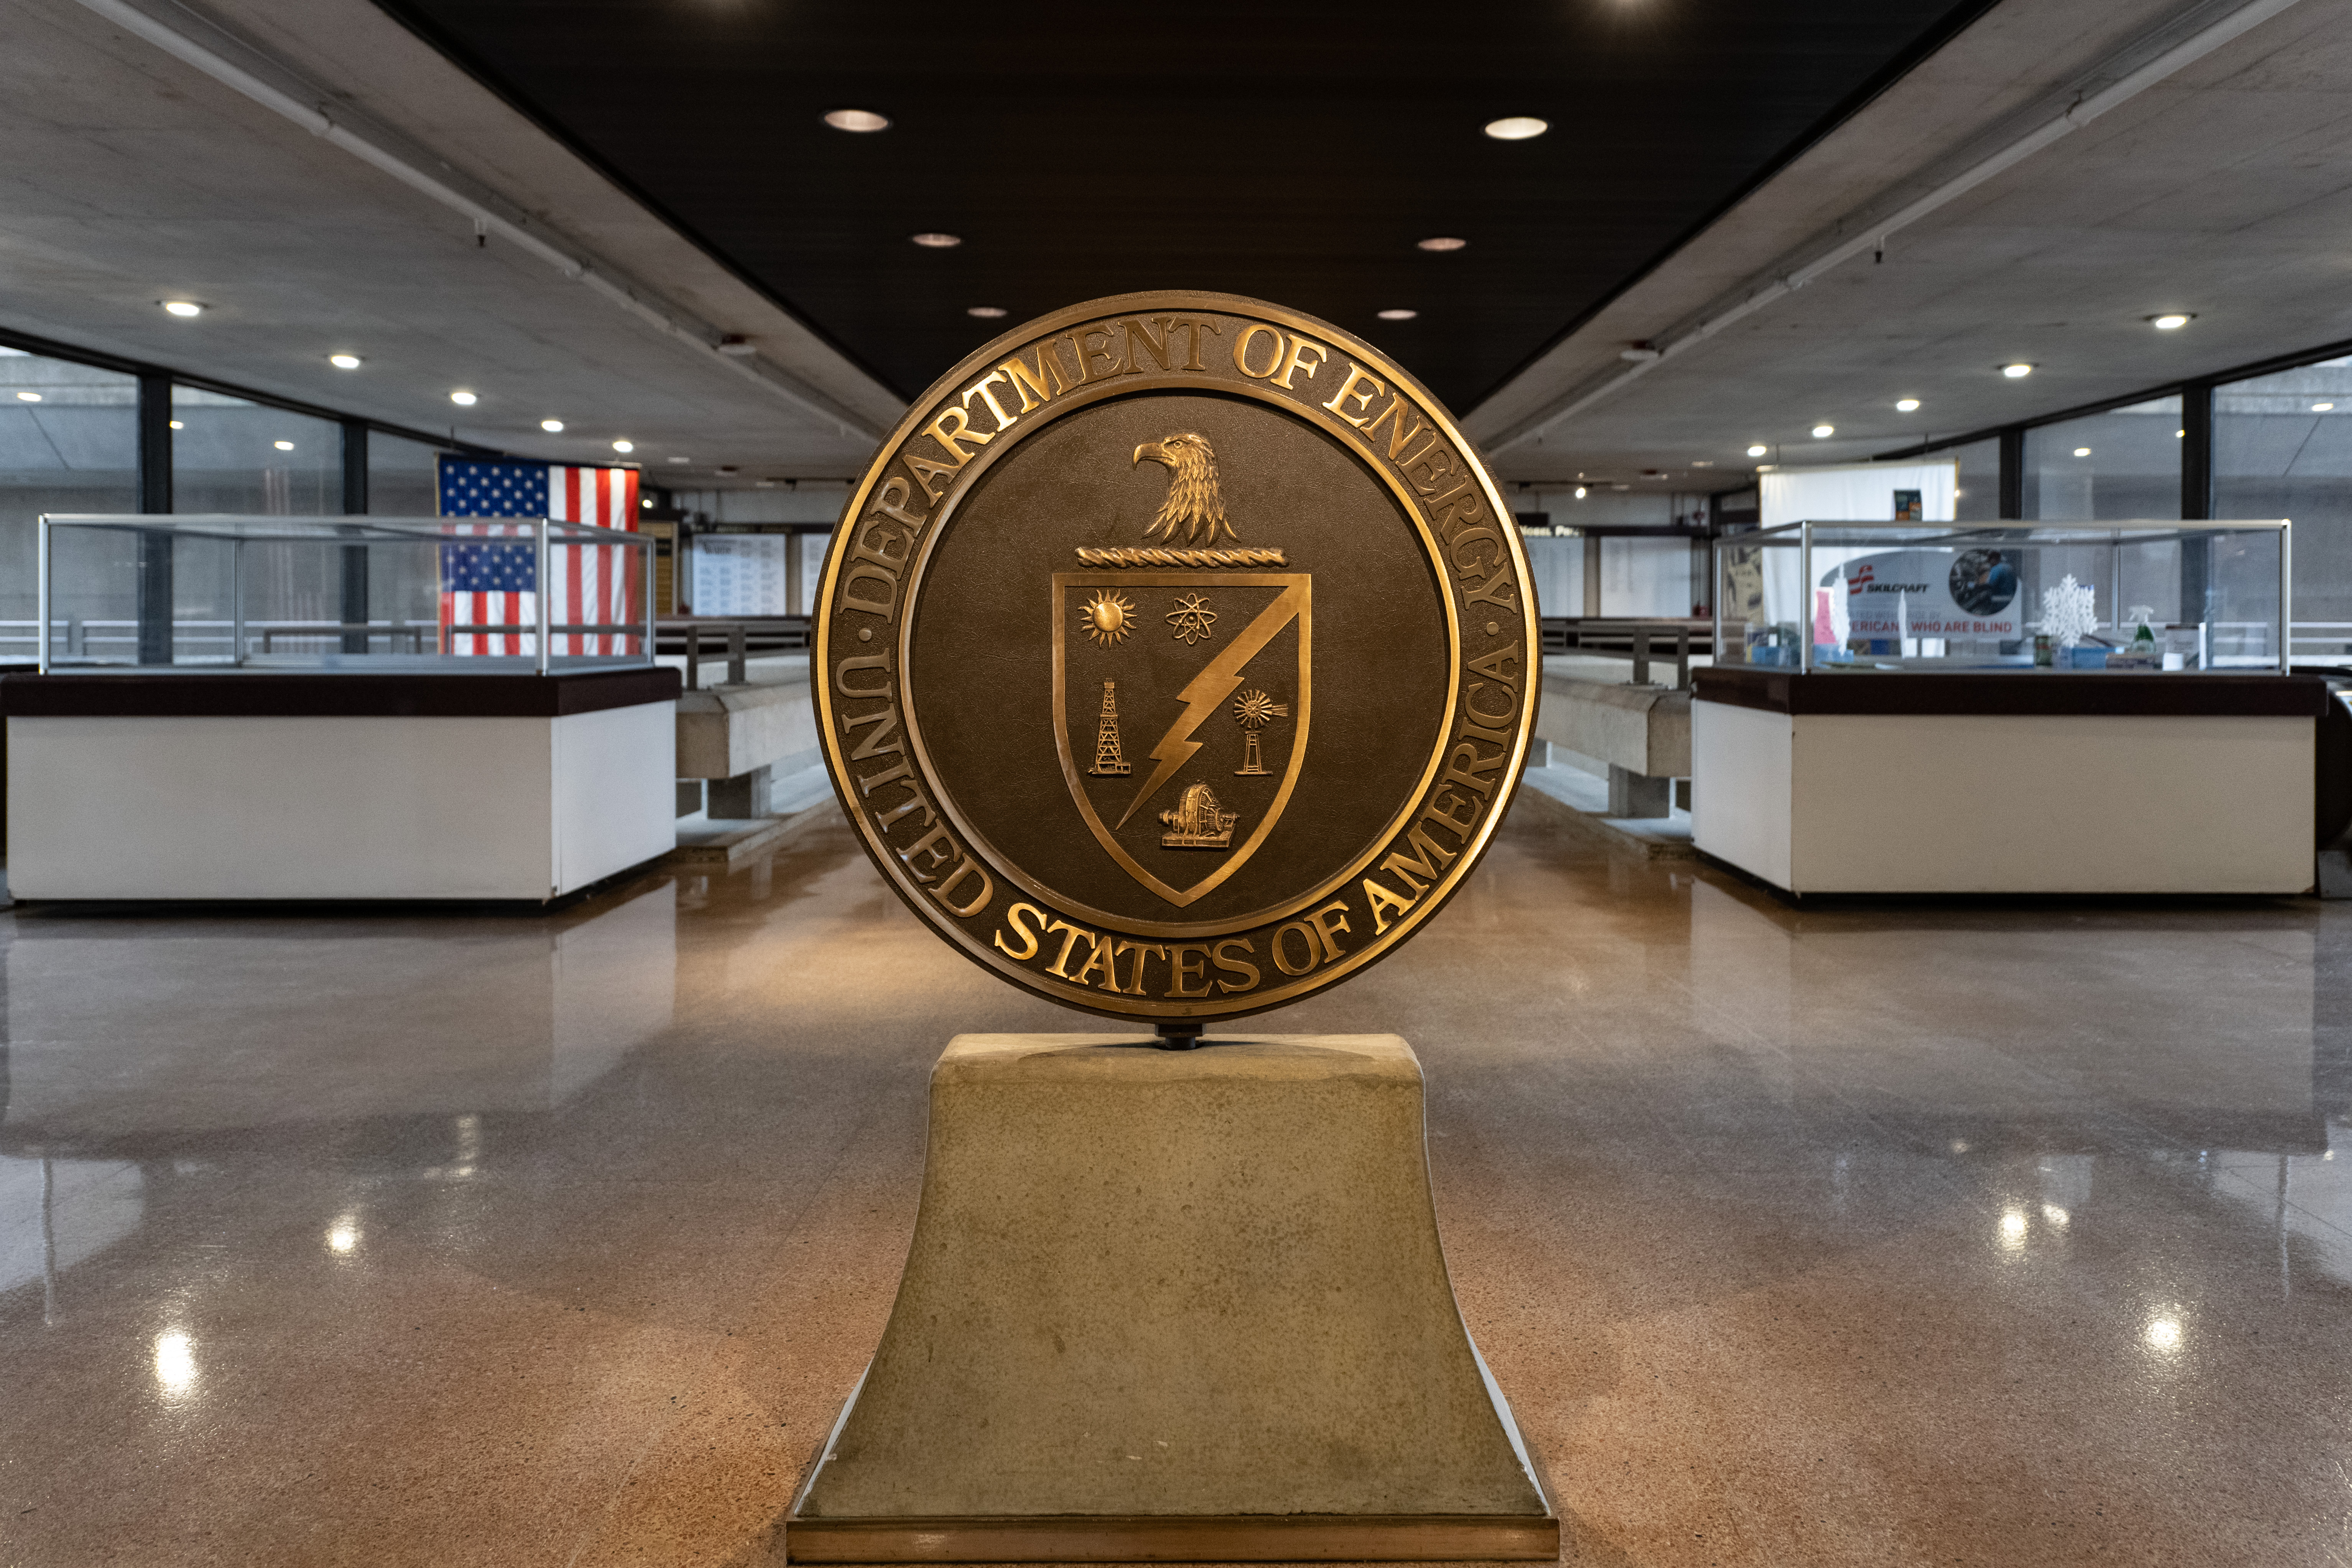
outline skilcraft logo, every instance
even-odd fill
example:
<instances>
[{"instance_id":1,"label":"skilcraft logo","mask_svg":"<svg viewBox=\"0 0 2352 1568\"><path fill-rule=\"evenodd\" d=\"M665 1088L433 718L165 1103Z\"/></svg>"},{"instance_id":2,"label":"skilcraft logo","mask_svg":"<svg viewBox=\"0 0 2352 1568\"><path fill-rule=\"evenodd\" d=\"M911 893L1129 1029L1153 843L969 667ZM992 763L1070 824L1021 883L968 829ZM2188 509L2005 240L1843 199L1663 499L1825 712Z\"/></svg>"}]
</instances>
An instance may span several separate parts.
<instances>
[{"instance_id":1,"label":"skilcraft logo","mask_svg":"<svg viewBox=\"0 0 2352 1568\"><path fill-rule=\"evenodd\" d=\"M1874 574L1876 563L1864 562L1852 568L1845 578L1849 594L1863 593L1925 595L1929 585L1924 583L1878 582Z\"/></svg>"}]
</instances>

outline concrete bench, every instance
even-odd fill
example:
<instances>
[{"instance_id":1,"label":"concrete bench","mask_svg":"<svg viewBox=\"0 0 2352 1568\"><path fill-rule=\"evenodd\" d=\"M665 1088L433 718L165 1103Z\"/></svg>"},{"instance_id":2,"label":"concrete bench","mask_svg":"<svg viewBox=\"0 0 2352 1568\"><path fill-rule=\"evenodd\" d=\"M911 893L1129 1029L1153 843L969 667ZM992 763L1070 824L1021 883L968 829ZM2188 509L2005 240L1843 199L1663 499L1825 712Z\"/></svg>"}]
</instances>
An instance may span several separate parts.
<instances>
[{"instance_id":1,"label":"concrete bench","mask_svg":"<svg viewBox=\"0 0 2352 1568\"><path fill-rule=\"evenodd\" d=\"M1662 817L1670 814L1673 780L1690 775L1692 692L1656 686L1637 686L1556 672L1547 668L1536 738L1608 766L1611 816Z\"/></svg>"},{"instance_id":2,"label":"concrete bench","mask_svg":"<svg viewBox=\"0 0 2352 1568\"><path fill-rule=\"evenodd\" d=\"M681 816L692 812L684 781L706 781L709 815L715 818L753 818L770 816L768 787L771 778L802 771L820 762L820 742L803 659L760 661L750 682L680 692L677 723L677 776L681 782Z\"/></svg>"}]
</instances>

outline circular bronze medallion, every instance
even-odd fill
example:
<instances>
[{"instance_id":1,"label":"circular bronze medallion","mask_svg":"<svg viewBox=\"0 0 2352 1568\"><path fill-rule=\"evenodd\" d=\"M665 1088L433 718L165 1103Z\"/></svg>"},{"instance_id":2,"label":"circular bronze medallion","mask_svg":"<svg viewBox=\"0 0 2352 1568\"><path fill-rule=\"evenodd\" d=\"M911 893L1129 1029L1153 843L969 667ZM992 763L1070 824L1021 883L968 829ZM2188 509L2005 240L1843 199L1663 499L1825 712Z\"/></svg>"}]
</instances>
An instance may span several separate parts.
<instances>
[{"instance_id":1,"label":"circular bronze medallion","mask_svg":"<svg viewBox=\"0 0 2352 1568\"><path fill-rule=\"evenodd\" d=\"M832 778L873 859L914 910L967 954L1036 994L1094 1012L1181 1020L1236 1016L1286 1003L1364 968L1419 929L1478 860L1517 784L1530 733L1540 668L1537 613L1512 516L1467 441L1426 391L1370 348L1310 317L1236 296L1174 291L1098 300L1033 321L974 354L915 403L853 493L827 560L814 624L813 682Z\"/></svg>"}]
</instances>

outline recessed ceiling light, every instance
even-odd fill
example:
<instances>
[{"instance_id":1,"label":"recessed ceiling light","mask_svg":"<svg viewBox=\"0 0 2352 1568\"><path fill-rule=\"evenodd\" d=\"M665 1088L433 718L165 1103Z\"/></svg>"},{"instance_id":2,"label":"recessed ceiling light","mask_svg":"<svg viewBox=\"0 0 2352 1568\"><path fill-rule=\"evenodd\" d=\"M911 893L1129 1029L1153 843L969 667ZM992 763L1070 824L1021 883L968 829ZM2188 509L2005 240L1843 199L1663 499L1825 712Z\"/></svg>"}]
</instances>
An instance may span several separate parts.
<instances>
[{"instance_id":1,"label":"recessed ceiling light","mask_svg":"<svg viewBox=\"0 0 2352 1568\"><path fill-rule=\"evenodd\" d=\"M168 426L173 430L180 430L184 428L184 422L178 420L171 420Z\"/></svg>"},{"instance_id":2,"label":"recessed ceiling light","mask_svg":"<svg viewBox=\"0 0 2352 1568\"><path fill-rule=\"evenodd\" d=\"M1747 449L1747 455L1751 458L1756 458L1765 456L1769 448L1763 444L1752 444Z\"/></svg>"},{"instance_id":3,"label":"recessed ceiling light","mask_svg":"<svg viewBox=\"0 0 2352 1568\"><path fill-rule=\"evenodd\" d=\"M1916 412L1921 405L1919 399L1906 397L1896 401L1895 406L1898 412Z\"/></svg>"},{"instance_id":4,"label":"recessed ceiling light","mask_svg":"<svg viewBox=\"0 0 2352 1568\"><path fill-rule=\"evenodd\" d=\"M564 429L564 425L562 420L554 418L547 418L541 421L541 428L550 433L559 433Z\"/></svg>"},{"instance_id":5,"label":"recessed ceiling light","mask_svg":"<svg viewBox=\"0 0 2352 1568\"><path fill-rule=\"evenodd\" d=\"M626 454L634 451L634 443L626 439L616 439L612 444L613 449L617 452Z\"/></svg>"},{"instance_id":6,"label":"recessed ceiling light","mask_svg":"<svg viewBox=\"0 0 2352 1568\"><path fill-rule=\"evenodd\" d=\"M2166 313L2147 318L2150 324L2158 331L2172 331L2183 327L2195 317L2189 313Z\"/></svg>"},{"instance_id":7,"label":"recessed ceiling light","mask_svg":"<svg viewBox=\"0 0 2352 1568\"><path fill-rule=\"evenodd\" d=\"M42 395L37 392L26 391L20 391L16 395L18 401L28 403L37 403L42 401Z\"/></svg>"},{"instance_id":8,"label":"recessed ceiling light","mask_svg":"<svg viewBox=\"0 0 2352 1568\"><path fill-rule=\"evenodd\" d=\"M1588 493L1587 487L1580 485L1575 488L1573 494L1575 499L1580 500L1586 499Z\"/></svg>"},{"instance_id":9,"label":"recessed ceiling light","mask_svg":"<svg viewBox=\"0 0 2352 1568\"><path fill-rule=\"evenodd\" d=\"M1390 321L1402 321L1416 319L1419 313L1417 310L1403 308L1393 308L1378 310L1377 315L1378 319Z\"/></svg>"},{"instance_id":10,"label":"recessed ceiling light","mask_svg":"<svg viewBox=\"0 0 2352 1568\"><path fill-rule=\"evenodd\" d=\"M1811 435L1816 438L1827 438L1834 434L1834 426L1825 423L1817 425L1811 428Z\"/></svg>"},{"instance_id":11,"label":"recessed ceiling light","mask_svg":"<svg viewBox=\"0 0 2352 1568\"><path fill-rule=\"evenodd\" d=\"M1693 459L1689 466L1693 468L1706 468L1715 466L1715 459Z\"/></svg>"},{"instance_id":12,"label":"recessed ceiling light","mask_svg":"<svg viewBox=\"0 0 2352 1568\"><path fill-rule=\"evenodd\" d=\"M1549 122L1539 118L1528 116L1509 116L1488 122L1484 128L1485 134L1496 140L1516 141L1530 139L1540 135L1549 130Z\"/></svg>"},{"instance_id":13,"label":"recessed ceiling light","mask_svg":"<svg viewBox=\"0 0 2352 1568\"><path fill-rule=\"evenodd\" d=\"M163 308L169 313L180 318L194 318L199 316L205 307L198 302L181 300L161 301Z\"/></svg>"},{"instance_id":14,"label":"recessed ceiling light","mask_svg":"<svg viewBox=\"0 0 2352 1568\"><path fill-rule=\"evenodd\" d=\"M673 455L667 459L669 463L680 465L687 464L691 460L688 457Z\"/></svg>"},{"instance_id":15,"label":"recessed ceiling light","mask_svg":"<svg viewBox=\"0 0 2352 1568\"><path fill-rule=\"evenodd\" d=\"M329 363L334 367L344 370L355 370L362 364L362 357L350 353L340 353L329 355Z\"/></svg>"},{"instance_id":16,"label":"recessed ceiling light","mask_svg":"<svg viewBox=\"0 0 2352 1568\"><path fill-rule=\"evenodd\" d=\"M1009 313L1004 307L982 305L967 308L967 315L977 319L992 320L1004 318Z\"/></svg>"},{"instance_id":17,"label":"recessed ceiling light","mask_svg":"<svg viewBox=\"0 0 2352 1568\"><path fill-rule=\"evenodd\" d=\"M2331 411L2336 407L2334 402L2317 402L2311 405L2311 412L2321 413Z\"/></svg>"},{"instance_id":18,"label":"recessed ceiling light","mask_svg":"<svg viewBox=\"0 0 2352 1568\"><path fill-rule=\"evenodd\" d=\"M926 248L950 248L960 246L962 242L961 237L942 232L922 232L910 237L912 243Z\"/></svg>"},{"instance_id":19,"label":"recessed ceiling light","mask_svg":"<svg viewBox=\"0 0 2352 1568\"><path fill-rule=\"evenodd\" d=\"M1432 252L1453 252L1465 248L1468 242L1464 238L1454 237L1433 237L1422 239L1417 242L1418 248Z\"/></svg>"},{"instance_id":20,"label":"recessed ceiling light","mask_svg":"<svg viewBox=\"0 0 2352 1568\"><path fill-rule=\"evenodd\" d=\"M2085 458L2092 455L2092 448L2085 447L2082 447L2074 449L2074 456L2077 458Z\"/></svg>"},{"instance_id":21,"label":"recessed ceiling light","mask_svg":"<svg viewBox=\"0 0 2352 1568\"><path fill-rule=\"evenodd\" d=\"M450 402L461 406L473 406L478 401L477 395L471 391L457 390L449 393Z\"/></svg>"},{"instance_id":22,"label":"recessed ceiling light","mask_svg":"<svg viewBox=\"0 0 2352 1568\"><path fill-rule=\"evenodd\" d=\"M2021 362L2010 363L2000 367L2000 373L2006 377L2013 379L2022 378L2031 374L2035 366L2031 363Z\"/></svg>"},{"instance_id":23,"label":"recessed ceiling light","mask_svg":"<svg viewBox=\"0 0 2352 1568\"><path fill-rule=\"evenodd\" d=\"M282 451L291 451L295 449L295 443L289 440L279 439L273 442L274 448Z\"/></svg>"},{"instance_id":24,"label":"recessed ceiling light","mask_svg":"<svg viewBox=\"0 0 2352 1568\"><path fill-rule=\"evenodd\" d=\"M887 129L892 122L887 116L869 110L854 109L842 109L827 112L823 117L824 122L834 129L856 133L871 133Z\"/></svg>"}]
</instances>

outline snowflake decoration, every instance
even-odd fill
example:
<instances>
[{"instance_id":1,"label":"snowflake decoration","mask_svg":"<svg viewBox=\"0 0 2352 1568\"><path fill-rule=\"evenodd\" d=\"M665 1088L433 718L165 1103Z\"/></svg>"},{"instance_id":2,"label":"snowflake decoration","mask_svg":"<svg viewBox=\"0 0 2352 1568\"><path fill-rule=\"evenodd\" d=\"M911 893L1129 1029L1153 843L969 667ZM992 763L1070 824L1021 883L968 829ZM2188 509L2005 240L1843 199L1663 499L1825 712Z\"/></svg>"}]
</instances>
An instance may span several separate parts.
<instances>
[{"instance_id":1,"label":"snowflake decoration","mask_svg":"<svg viewBox=\"0 0 2352 1568\"><path fill-rule=\"evenodd\" d=\"M2078 583L2072 574L2066 574L2056 586L2043 590L2042 603L2042 626L2059 647L2072 648L2097 629L2099 624L2095 613L2095 587Z\"/></svg>"},{"instance_id":2,"label":"snowflake decoration","mask_svg":"<svg viewBox=\"0 0 2352 1568\"><path fill-rule=\"evenodd\" d=\"M1173 636L1188 645L1213 636L1212 626L1218 615L1207 608L1208 602L1205 595L1193 594L1178 595L1175 608L1165 616L1173 628Z\"/></svg>"}]
</instances>

